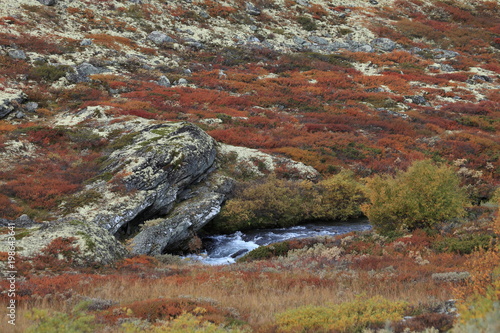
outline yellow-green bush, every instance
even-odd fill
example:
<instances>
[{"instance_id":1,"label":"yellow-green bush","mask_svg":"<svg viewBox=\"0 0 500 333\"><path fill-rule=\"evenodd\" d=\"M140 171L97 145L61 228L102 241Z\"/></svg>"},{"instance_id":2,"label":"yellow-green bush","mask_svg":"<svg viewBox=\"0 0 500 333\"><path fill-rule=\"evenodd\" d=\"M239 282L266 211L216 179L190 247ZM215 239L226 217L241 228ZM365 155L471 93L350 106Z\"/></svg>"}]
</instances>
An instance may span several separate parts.
<instances>
[{"instance_id":1,"label":"yellow-green bush","mask_svg":"<svg viewBox=\"0 0 500 333\"><path fill-rule=\"evenodd\" d=\"M331 221L357 217L361 214L360 205L365 199L364 188L354 177L353 172L343 171L338 174L316 184L310 181L294 181L281 179L271 176L263 181L243 184L241 189L235 193L235 197L227 202L223 209L212 225L217 231L228 232L250 228L281 227L294 225L307 221L316 220Z\"/></svg>"},{"instance_id":2,"label":"yellow-green bush","mask_svg":"<svg viewBox=\"0 0 500 333\"><path fill-rule=\"evenodd\" d=\"M363 211L378 231L383 233L398 230L425 228L429 228L440 222L459 217L465 214L464 208L467 204L465 192L459 186L459 178L451 168L445 165L437 166L428 160L415 162L407 171L398 173L396 177L384 176L376 176L368 181L367 188L369 203L362 206Z\"/></svg>"},{"instance_id":3,"label":"yellow-green bush","mask_svg":"<svg viewBox=\"0 0 500 333\"><path fill-rule=\"evenodd\" d=\"M81 304L79 304L70 314L58 312L54 312L52 313L44 309L34 309L25 316L34 323L25 331L28 333L53 333L57 332L74 333L91 333L96 331L97 327L96 321L94 315L88 314L81 309Z\"/></svg>"},{"instance_id":4,"label":"yellow-green bush","mask_svg":"<svg viewBox=\"0 0 500 333\"><path fill-rule=\"evenodd\" d=\"M330 332L335 331L348 333L361 332L366 328L379 328L384 326L386 322L391 322L401 320L407 308L407 304L402 302L393 302L381 297L375 297L368 299L359 298L354 301L330 306L307 306L289 310L276 316L276 322L279 332Z\"/></svg>"},{"instance_id":5,"label":"yellow-green bush","mask_svg":"<svg viewBox=\"0 0 500 333\"><path fill-rule=\"evenodd\" d=\"M289 226L296 224L307 217L307 206L301 194L302 190L300 183L271 177L262 183L251 184L247 187L237 193L235 197L227 202L216 222L223 231L228 231L241 230L247 228Z\"/></svg>"},{"instance_id":6,"label":"yellow-green bush","mask_svg":"<svg viewBox=\"0 0 500 333\"><path fill-rule=\"evenodd\" d=\"M334 220L344 220L348 218L356 217L361 215L360 205L366 200L364 188L354 177L354 174L350 171L343 171L332 177L319 182L315 187L315 194L312 201L311 211L313 219Z\"/></svg>"}]
</instances>

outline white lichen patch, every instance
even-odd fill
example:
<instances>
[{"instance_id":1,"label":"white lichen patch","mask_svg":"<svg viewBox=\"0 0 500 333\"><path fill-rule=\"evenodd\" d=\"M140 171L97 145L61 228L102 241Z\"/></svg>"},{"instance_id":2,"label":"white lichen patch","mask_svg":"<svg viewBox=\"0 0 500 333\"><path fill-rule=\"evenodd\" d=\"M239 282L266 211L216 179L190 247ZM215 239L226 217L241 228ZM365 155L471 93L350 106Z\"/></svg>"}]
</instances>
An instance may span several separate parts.
<instances>
[{"instance_id":1,"label":"white lichen patch","mask_svg":"<svg viewBox=\"0 0 500 333\"><path fill-rule=\"evenodd\" d=\"M287 168L296 170L301 175L305 178L315 178L319 176L319 174L313 167L305 165L301 162L294 161L290 159L267 154L256 149L235 146L224 144L219 144L219 150L220 154L225 155L235 154L236 158L236 163L243 164L254 173L261 176L264 176L262 169L272 172L279 166L284 166Z\"/></svg>"}]
</instances>

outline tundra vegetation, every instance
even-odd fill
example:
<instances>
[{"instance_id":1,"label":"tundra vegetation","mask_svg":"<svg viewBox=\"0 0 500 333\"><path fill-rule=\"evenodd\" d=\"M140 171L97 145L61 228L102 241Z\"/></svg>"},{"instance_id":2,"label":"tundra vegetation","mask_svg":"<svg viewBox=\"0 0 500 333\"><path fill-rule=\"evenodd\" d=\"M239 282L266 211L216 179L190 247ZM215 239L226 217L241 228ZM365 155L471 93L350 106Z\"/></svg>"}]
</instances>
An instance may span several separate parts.
<instances>
[{"instance_id":1,"label":"tundra vegetation","mask_svg":"<svg viewBox=\"0 0 500 333\"><path fill-rule=\"evenodd\" d=\"M500 331L500 219L499 215L500 5L497 1L437 0L380 0L378 6L369 1L242 1L57 1L53 7L26 0L8 1L0 10L0 114L9 114L0 118L0 218L14 219L24 213L38 222L55 220L85 205L103 200L101 193L85 188L91 182L102 181L117 191L127 190L106 169L107 156L133 141L135 133L112 129L114 124L144 118L156 121L187 121L198 125L219 142L259 149L313 166L320 174L319 180L301 179L297 171L278 168L272 171L260 160L238 163L229 157L219 158L219 170L238 181L232 196L204 232L231 232L243 229L294 225L305 222L346 220L364 215L369 218L374 230L329 237L290 240L255 249L232 265L216 267L202 265L171 254L130 256L110 265L79 264L82 253L74 237L58 237L30 259L16 255L16 297L0 292L0 303L16 300L16 326L8 325L3 307L0 331L29 332L441 332L463 333ZM78 116L83 109L98 106L104 108L110 130L104 133L58 123L62 113ZM23 91L23 98L7 99L14 91ZM19 240L31 231L16 229ZM10 254L0 251L0 261L5 263ZM8 280L1 280L2 290L9 290Z\"/></svg>"}]
</instances>

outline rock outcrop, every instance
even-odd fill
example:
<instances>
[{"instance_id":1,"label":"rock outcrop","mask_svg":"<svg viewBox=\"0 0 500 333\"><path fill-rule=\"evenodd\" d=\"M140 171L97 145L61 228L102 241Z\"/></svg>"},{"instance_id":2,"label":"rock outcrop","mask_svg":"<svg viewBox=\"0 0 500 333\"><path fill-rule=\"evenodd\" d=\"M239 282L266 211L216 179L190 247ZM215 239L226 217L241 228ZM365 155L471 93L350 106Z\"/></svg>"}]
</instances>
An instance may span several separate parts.
<instances>
[{"instance_id":1,"label":"rock outcrop","mask_svg":"<svg viewBox=\"0 0 500 333\"><path fill-rule=\"evenodd\" d=\"M21 256L32 257L40 253L46 246L59 237L66 238L74 237L76 239L74 245L78 247L79 253L72 253L72 259L76 260L76 263L84 265L93 264L109 264L126 255L127 251L121 243L107 231L95 224L89 223L85 221L71 220L63 220L47 223L34 223L26 224L26 218L20 218L12 222L16 229L23 228L23 231L16 231L16 253ZM9 234L0 235L0 252L7 252Z\"/></svg>"}]
</instances>

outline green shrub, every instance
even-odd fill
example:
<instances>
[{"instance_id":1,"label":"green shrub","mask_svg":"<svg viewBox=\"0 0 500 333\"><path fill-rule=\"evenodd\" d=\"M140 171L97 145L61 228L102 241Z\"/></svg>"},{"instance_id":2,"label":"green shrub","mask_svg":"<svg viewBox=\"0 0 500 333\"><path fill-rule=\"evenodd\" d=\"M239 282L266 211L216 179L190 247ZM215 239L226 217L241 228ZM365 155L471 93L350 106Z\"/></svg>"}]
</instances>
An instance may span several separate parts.
<instances>
[{"instance_id":1,"label":"green shrub","mask_svg":"<svg viewBox=\"0 0 500 333\"><path fill-rule=\"evenodd\" d=\"M48 82L52 82L56 81L62 77L64 77L68 71L70 67L63 65L55 66L47 64L40 64L32 69L32 75L37 78L44 80Z\"/></svg>"},{"instance_id":2,"label":"green shrub","mask_svg":"<svg viewBox=\"0 0 500 333\"><path fill-rule=\"evenodd\" d=\"M317 29L317 25L316 24L311 18L304 16L300 16L297 18L297 22L301 25L304 30L309 31L313 31Z\"/></svg>"},{"instance_id":3,"label":"green shrub","mask_svg":"<svg viewBox=\"0 0 500 333\"><path fill-rule=\"evenodd\" d=\"M360 332L366 328L379 328L383 327L385 323L400 320L403 316L407 308L406 303L389 301L381 297L376 297L368 299L363 299L359 298L354 301L326 307L322 306L306 306L286 311L277 315L276 322L279 332Z\"/></svg>"},{"instance_id":4,"label":"green shrub","mask_svg":"<svg viewBox=\"0 0 500 333\"><path fill-rule=\"evenodd\" d=\"M267 259L278 256L285 256L290 249L289 243L287 241L259 247L251 251L237 261L242 262Z\"/></svg>"},{"instance_id":5,"label":"green shrub","mask_svg":"<svg viewBox=\"0 0 500 333\"><path fill-rule=\"evenodd\" d=\"M459 217L465 214L464 207L467 203L465 192L459 187L459 178L450 167L433 165L430 160L416 161L407 171L398 173L396 177L384 176L376 176L367 182L367 191L370 202L362 207L363 212L367 215L370 221L380 233L384 233L395 230L409 230L431 228L440 222Z\"/></svg>"},{"instance_id":6,"label":"green shrub","mask_svg":"<svg viewBox=\"0 0 500 333\"><path fill-rule=\"evenodd\" d=\"M434 244L433 248L439 252L451 252L461 254L469 254L476 250L481 249L488 249L492 239L492 237L488 235L469 234L459 238L446 238Z\"/></svg>"}]
</instances>

